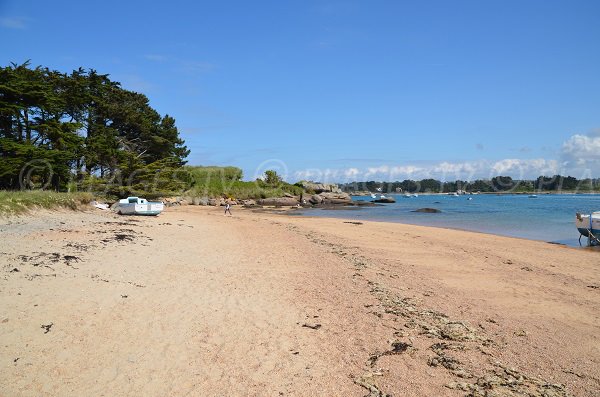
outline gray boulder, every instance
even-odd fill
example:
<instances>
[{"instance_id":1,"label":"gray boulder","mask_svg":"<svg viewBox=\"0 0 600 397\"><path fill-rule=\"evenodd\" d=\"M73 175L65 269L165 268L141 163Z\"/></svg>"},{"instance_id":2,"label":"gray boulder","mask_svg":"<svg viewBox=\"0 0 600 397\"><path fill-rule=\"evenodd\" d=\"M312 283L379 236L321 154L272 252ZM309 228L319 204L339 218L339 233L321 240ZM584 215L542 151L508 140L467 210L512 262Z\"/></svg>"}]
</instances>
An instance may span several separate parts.
<instances>
[{"instance_id":1,"label":"gray boulder","mask_svg":"<svg viewBox=\"0 0 600 397\"><path fill-rule=\"evenodd\" d=\"M305 190L309 191L313 191L318 194L323 192L334 193L342 193L337 184L327 184L310 182L306 181L301 181L301 185Z\"/></svg>"},{"instance_id":2,"label":"gray boulder","mask_svg":"<svg viewBox=\"0 0 600 397\"><path fill-rule=\"evenodd\" d=\"M318 194L322 199L322 204L338 204L336 205L351 203L352 199L350 195L346 193L342 192L337 193L333 192L325 192Z\"/></svg>"},{"instance_id":3,"label":"gray boulder","mask_svg":"<svg viewBox=\"0 0 600 397\"><path fill-rule=\"evenodd\" d=\"M267 198L258 200L257 203L258 205L269 206L295 206L299 204L299 201L295 198L283 197L279 197L281 198Z\"/></svg>"},{"instance_id":4,"label":"gray boulder","mask_svg":"<svg viewBox=\"0 0 600 397\"><path fill-rule=\"evenodd\" d=\"M208 197L194 197L193 199L192 197L191 203L194 205L206 206L209 204L209 200Z\"/></svg>"},{"instance_id":5,"label":"gray boulder","mask_svg":"<svg viewBox=\"0 0 600 397\"><path fill-rule=\"evenodd\" d=\"M314 205L317 205L322 204L322 203L324 199L319 195L316 194L309 197L308 202Z\"/></svg>"},{"instance_id":6,"label":"gray boulder","mask_svg":"<svg viewBox=\"0 0 600 397\"><path fill-rule=\"evenodd\" d=\"M376 200L371 200L371 202L376 203L394 203L397 201L392 197L383 197L385 198L374 199Z\"/></svg>"},{"instance_id":7,"label":"gray boulder","mask_svg":"<svg viewBox=\"0 0 600 397\"><path fill-rule=\"evenodd\" d=\"M415 210L412 212L430 213L441 213L442 211L438 209L432 208L422 208Z\"/></svg>"},{"instance_id":8,"label":"gray boulder","mask_svg":"<svg viewBox=\"0 0 600 397\"><path fill-rule=\"evenodd\" d=\"M225 205L225 200L222 198L218 197L216 198L210 198L208 201L208 205L213 206L218 206Z\"/></svg>"}]
</instances>

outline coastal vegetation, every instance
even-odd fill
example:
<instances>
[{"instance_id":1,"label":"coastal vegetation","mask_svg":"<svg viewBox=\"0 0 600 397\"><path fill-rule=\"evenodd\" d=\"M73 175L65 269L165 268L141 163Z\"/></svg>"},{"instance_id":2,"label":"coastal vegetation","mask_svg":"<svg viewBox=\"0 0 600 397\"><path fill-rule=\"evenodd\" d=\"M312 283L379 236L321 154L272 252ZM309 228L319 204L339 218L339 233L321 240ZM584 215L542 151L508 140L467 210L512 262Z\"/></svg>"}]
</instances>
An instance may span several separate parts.
<instances>
[{"instance_id":1,"label":"coastal vegetation","mask_svg":"<svg viewBox=\"0 0 600 397\"><path fill-rule=\"evenodd\" d=\"M302 187L284 182L280 176L273 170L266 171L263 179L258 178L254 181L242 181L243 173L241 169L236 167L195 166L187 166L183 169L190 174L190 187L185 193L186 196L195 197L219 197L224 196L241 200L248 199L255 199L271 197L281 197L287 194L296 195L300 195L303 191Z\"/></svg>"},{"instance_id":2,"label":"coastal vegetation","mask_svg":"<svg viewBox=\"0 0 600 397\"><path fill-rule=\"evenodd\" d=\"M51 191L0 191L0 216L5 215L17 215L25 213L32 209L48 209L60 207L71 209L78 209L81 205L90 203L93 198L92 194L83 192L75 193L59 193Z\"/></svg>"},{"instance_id":3,"label":"coastal vegetation","mask_svg":"<svg viewBox=\"0 0 600 397\"><path fill-rule=\"evenodd\" d=\"M80 68L67 74L41 66L33 68L27 62L21 65L13 64L0 70L0 189L48 189L56 191L95 190L100 188L111 193L127 193L123 189L133 192L141 190L151 182L160 190L174 190L182 187L179 179L175 178L175 186L169 182L180 167L184 165L189 152L180 137L174 119L168 115L162 116L149 105L149 100L145 95L122 88L120 83L111 80L108 75Z\"/></svg>"}]
</instances>

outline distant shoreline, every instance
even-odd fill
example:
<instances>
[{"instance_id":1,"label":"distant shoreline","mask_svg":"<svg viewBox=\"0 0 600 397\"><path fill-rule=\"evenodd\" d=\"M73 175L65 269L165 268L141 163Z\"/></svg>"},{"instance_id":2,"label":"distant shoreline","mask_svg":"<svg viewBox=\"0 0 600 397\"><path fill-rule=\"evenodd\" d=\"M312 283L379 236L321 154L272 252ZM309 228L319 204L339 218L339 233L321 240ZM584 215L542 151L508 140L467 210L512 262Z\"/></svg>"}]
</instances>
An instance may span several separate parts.
<instances>
[{"instance_id":1,"label":"distant shoreline","mask_svg":"<svg viewBox=\"0 0 600 397\"><path fill-rule=\"evenodd\" d=\"M465 193L459 194L459 196L482 195L600 195L600 192L587 192L565 191L558 191L554 192L481 192ZM353 197L359 197L368 196L372 194L397 195L402 196L408 193L406 192L354 192L356 193L348 192L349 195ZM442 193L434 192L415 192L407 194L429 195L450 196L454 195L454 192L447 193L447 192Z\"/></svg>"}]
</instances>

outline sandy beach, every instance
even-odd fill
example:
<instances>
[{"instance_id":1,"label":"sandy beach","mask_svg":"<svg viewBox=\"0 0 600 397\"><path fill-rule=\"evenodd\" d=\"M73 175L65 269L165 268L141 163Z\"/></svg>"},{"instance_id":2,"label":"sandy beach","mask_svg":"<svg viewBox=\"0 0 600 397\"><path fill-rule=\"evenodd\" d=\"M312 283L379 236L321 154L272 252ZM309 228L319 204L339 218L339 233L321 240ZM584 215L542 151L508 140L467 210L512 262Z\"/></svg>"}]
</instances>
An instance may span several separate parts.
<instances>
[{"instance_id":1,"label":"sandy beach","mask_svg":"<svg viewBox=\"0 0 600 397\"><path fill-rule=\"evenodd\" d=\"M233 216L224 216L221 208L184 206L168 209L158 217L127 217L105 212L42 212L18 218L0 219L0 395L5 396L529 396L597 396L600 389L600 253L539 242L475 233L398 224L291 216L233 208Z\"/></svg>"}]
</instances>

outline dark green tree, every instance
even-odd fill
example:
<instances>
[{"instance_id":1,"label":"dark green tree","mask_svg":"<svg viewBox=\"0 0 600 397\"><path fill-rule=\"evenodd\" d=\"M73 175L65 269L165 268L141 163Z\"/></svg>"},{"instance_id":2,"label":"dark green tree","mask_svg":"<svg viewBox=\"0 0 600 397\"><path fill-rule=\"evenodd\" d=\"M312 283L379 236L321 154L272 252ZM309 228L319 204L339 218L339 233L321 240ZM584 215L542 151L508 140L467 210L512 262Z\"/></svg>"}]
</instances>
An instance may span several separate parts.
<instances>
[{"instance_id":1,"label":"dark green tree","mask_svg":"<svg viewBox=\"0 0 600 397\"><path fill-rule=\"evenodd\" d=\"M125 90L116 82L111 81L108 76L80 68L68 74L40 67L31 68L29 62L20 65L14 64L0 69L0 173L0 188L51 187L57 190L65 186L68 181L99 178L122 183L134 174L143 174L145 170L174 169L182 166L189 152L181 139L173 118L167 115L163 117L149 105L146 95Z\"/></svg>"},{"instance_id":2,"label":"dark green tree","mask_svg":"<svg viewBox=\"0 0 600 397\"><path fill-rule=\"evenodd\" d=\"M278 175L276 171L272 170L266 170L264 176L265 174L264 179L265 183L272 186L276 186L282 183L282 178Z\"/></svg>"}]
</instances>

